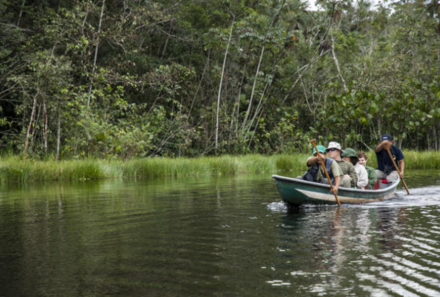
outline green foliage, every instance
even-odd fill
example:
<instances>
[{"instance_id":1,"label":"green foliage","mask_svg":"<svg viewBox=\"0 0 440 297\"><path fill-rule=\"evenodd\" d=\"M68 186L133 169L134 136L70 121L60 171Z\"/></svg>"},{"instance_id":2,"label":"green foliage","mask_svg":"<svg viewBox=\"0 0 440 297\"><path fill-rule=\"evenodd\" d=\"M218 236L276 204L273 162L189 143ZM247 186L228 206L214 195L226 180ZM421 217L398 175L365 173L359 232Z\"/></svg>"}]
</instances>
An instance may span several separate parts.
<instances>
[{"instance_id":1,"label":"green foliage","mask_svg":"<svg viewBox=\"0 0 440 297\"><path fill-rule=\"evenodd\" d=\"M382 133L393 133L399 146L416 150L440 150L440 112L439 19L438 6L420 1L394 4L392 8L380 5L373 10L371 1L362 1L355 5L350 1L318 1L323 11L306 11L303 1L293 0L236 1L172 0L137 1L75 1L23 2L0 0L1 21L0 32L0 146L17 154L24 153L34 159L46 159L58 154L63 160L92 158L128 160L153 156L168 157L243 154L270 154L307 152L311 150L309 141L314 138L323 143L333 140L358 149L374 146ZM220 173L241 171L234 159L226 159L224 165L213 160L212 171ZM265 171L274 167L258 161L255 167ZM134 165L136 172L148 172L148 165ZM102 175L83 167L87 176ZM184 170L170 167L167 172L180 172ZM288 162L280 161L281 167L289 167Z\"/></svg>"},{"instance_id":2,"label":"green foliage","mask_svg":"<svg viewBox=\"0 0 440 297\"><path fill-rule=\"evenodd\" d=\"M257 155L235 156L224 155L220 157L184 158L164 158L156 157L124 161L118 160L100 160L94 159L74 160L57 162L52 160L44 161L37 161L23 160L13 156L1 158L0 182L4 183L19 182L28 182L62 180L77 181L111 178L135 178L177 176L195 176L226 175L248 173L261 173L288 172L292 170L303 169L307 155L293 155L267 156Z\"/></svg>"},{"instance_id":3,"label":"green foliage","mask_svg":"<svg viewBox=\"0 0 440 297\"><path fill-rule=\"evenodd\" d=\"M0 157L0 183L57 181L58 180L69 181L83 181L97 179L162 177L169 176L211 176L250 173L264 173L270 175L276 173L280 173L294 177L298 176L307 169L306 162L310 154L301 154L295 153L269 156L259 155L232 156L226 155L219 157L181 158L170 158L154 157L139 159L133 159L124 161L117 159L108 160L94 159L73 160L57 162L51 159L45 161L25 160L15 156ZM405 169L440 169L439 152L426 152L404 151L405 159ZM375 168L377 166L375 154L367 151L368 165Z\"/></svg>"}]
</instances>

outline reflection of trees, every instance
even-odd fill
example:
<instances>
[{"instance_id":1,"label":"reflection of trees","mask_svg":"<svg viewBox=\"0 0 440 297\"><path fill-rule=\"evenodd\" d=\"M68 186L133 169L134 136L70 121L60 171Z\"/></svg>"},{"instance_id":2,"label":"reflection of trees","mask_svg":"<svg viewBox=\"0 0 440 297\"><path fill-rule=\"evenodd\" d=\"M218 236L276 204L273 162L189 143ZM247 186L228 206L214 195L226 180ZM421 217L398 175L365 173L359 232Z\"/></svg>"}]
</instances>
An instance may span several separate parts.
<instances>
[{"instance_id":1,"label":"reflection of trees","mask_svg":"<svg viewBox=\"0 0 440 297\"><path fill-rule=\"evenodd\" d=\"M115 294L119 296L205 296L213 293L213 289L229 287L238 279L251 283L254 276L250 271L260 264L265 253L265 241L261 241L263 229L273 229L273 225L260 225L260 216L248 215L249 205L261 205L268 199L262 194L273 188L272 182L255 184L255 179L244 176L235 179L219 177L177 179L173 178L154 181L121 181L117 180L72 184L65 183L37 186L22 190L9 189L8 199L0 199L0 224L7 229L1 239L10 241L11 245L0 244L0 278L2 284L8 284L8 289L2 288L0 295L5 292L7 296L60 296L60 292L68 292L73 296L86 296ZM3 210L7 213L15 216L13 220L1 215ZM2 255L8 255L8 262L2 261ZM192 288L191 293L182 290Z\"/></svg>"}]
</instances>

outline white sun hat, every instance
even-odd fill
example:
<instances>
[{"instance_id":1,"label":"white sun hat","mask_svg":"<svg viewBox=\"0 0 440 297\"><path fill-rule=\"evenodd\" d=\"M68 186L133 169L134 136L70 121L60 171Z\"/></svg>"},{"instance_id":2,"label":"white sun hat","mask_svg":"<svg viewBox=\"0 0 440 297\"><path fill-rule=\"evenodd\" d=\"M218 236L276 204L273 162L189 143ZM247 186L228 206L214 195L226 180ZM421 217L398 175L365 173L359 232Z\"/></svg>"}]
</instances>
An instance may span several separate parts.
<instances>
[{"instance_id":1,"label":"white sun hat","mask_svg":"<svg viewBox=\"0 0 440 297\"><path fill-rule=\"evenodd\" d=\"M332 149L333 148L337 149L342 152L345 152L341 149L341 145L337 142L329 142L328 146L326 150Z\"/></svg>"}]
</instances>

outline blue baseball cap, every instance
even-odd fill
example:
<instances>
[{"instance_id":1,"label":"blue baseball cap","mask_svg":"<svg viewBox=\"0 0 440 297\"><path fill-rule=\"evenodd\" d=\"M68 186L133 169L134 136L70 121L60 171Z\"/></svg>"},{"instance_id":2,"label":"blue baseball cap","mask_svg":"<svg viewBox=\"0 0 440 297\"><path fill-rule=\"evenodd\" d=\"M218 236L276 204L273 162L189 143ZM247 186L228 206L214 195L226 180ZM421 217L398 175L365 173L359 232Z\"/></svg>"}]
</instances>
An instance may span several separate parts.
<instances>
[{"instance_id":1,"label":"blue baseball cap","mask_svg":"<svg viewBox=\"0 0 440 297\"><path fill-rule=\"evenodd\" d=\"M326 149L325 147L321 145L317 145L318 150L319 152L324 154L325 152L326 154ZM316 150L314 147L313 149L313 154L317 153L316 152Z\"/></svg>"},{"instance_id":2,"label":"blue baseball cap","mask_svg":"<svg viewBox=\"0 0 440 297\"><path fill-rule=\"evenodd\" d=\"M393 137L389 134L385 134L383 135L382 135L381 139L382 141L386 140L391 141L393 140Z\"/></svg>"}]
</instances>

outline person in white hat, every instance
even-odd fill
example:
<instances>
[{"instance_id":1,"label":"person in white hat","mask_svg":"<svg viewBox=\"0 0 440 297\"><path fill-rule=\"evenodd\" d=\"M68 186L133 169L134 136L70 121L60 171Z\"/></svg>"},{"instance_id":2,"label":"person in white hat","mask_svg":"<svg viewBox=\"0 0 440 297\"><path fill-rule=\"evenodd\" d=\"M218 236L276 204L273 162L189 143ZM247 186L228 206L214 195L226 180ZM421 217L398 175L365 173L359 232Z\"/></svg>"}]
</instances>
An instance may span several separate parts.
<instances>
[{"instance_id":1,"label":"person in white hat","mask_svg":"<svg viewBox=\"0 0 440 297\"><path fill-rule=\"evenodd\" d=\"M339 143L335 142L329 142L327 149L326 147L326 151L329 157L335 160L341 169L343 176L341 182L341 187L356 188L357 182L357 176L353 164L349 162L342 160L341 155L343 151Z\"/></svg>"}]
</instances>

